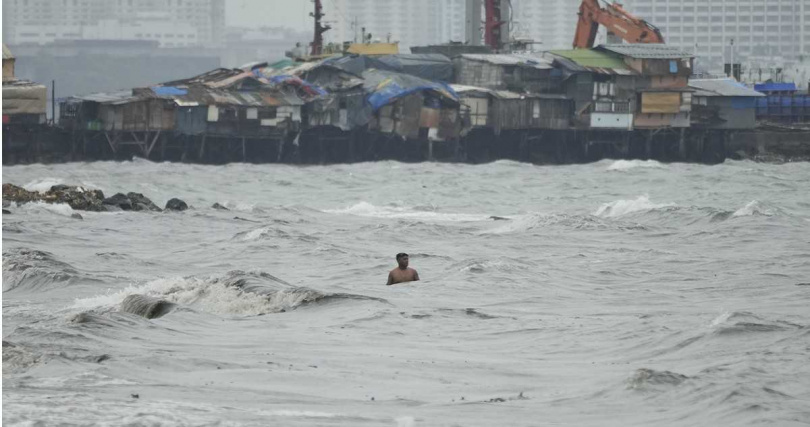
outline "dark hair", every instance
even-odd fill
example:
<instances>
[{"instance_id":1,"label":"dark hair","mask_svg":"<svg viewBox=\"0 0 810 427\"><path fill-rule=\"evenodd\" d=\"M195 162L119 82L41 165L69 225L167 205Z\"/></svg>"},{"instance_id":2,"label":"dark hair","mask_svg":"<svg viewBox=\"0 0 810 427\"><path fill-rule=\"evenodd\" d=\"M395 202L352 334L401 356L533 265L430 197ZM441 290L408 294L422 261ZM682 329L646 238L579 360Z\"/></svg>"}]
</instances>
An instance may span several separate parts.
<instances>
[{"instance_id":1,"label":"dark hair","mask_svg":"<svg viewBox=\"0 0 810 427\"><path fill-rule=\"evenodd\" d=\"M398 262L400 258L404 257L408 257L409 255L406 253L399 253L396 255L396 259Z\"/></svg>"}]
</instances>

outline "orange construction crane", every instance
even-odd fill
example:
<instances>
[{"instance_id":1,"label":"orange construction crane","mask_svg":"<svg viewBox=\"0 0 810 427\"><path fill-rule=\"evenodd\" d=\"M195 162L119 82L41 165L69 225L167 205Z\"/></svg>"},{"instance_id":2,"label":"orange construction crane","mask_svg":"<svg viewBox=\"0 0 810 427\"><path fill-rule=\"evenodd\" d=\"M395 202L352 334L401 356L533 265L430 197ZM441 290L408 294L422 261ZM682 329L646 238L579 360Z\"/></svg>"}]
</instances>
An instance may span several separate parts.
<instances>
[{"instance_id":1,"label":"orange construction crane","mask_svg":"<svg viewBox=\"0 0 810 427\"><path fill-rule=\"evenodd\" d=\"M624 10L620 4L614 4L606 3L603 7L598 0L583 0L580 9L578 23L574 41L574 48L590 48L594 46L597 33L600 25L605 26L609 32L613 33L630 43L664 43L664 39L659 29L646 21L636 17Z\"/></svg>"}]
</instances>

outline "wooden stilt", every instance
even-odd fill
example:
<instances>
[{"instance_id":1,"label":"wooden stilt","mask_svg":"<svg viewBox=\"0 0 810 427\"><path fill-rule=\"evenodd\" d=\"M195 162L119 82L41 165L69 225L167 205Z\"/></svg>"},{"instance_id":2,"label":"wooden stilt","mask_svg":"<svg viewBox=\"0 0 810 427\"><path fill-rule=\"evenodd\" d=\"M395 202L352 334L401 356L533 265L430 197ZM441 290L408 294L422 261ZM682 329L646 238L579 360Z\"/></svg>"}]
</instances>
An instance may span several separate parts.
<instances>
[{"instance_id":1,"label":"wooden stilt","mask_svg":"<svg viewBox=\"0 0 810 427\"><path fill-rule=\"evenodd\" d=\"M145 154L147 159L148 159L156 143L160 136L161 132L159 129L151 141L151 143L147 149Z\"/></svg>"},{"instance_id":2,"label":"wooden stilt","mask_svg":"<svg viewBox=\"0 0 810 427\"><path fill-rule=\"evenodd\" d=\"M205 148L206 143L207 135L204 134L202 138L201 144L198 157L199 160L202 161L204 156Z\"/></svg>"},{"instance_id":3,"label":"wooden stilt","mask_svg":"<svg viewBox=\"0 0 810 427\"><path fill-rule=\"evenodd\" d=\"M247 162L246 147L246 138L243 136L241 139L242 158L242 162Z\"/></svg>"},{"instance_id":4,"label":"wooden stilt","mask_svg":"<svg viewBox=\"0 0 810 427\"><path fill-rule=\"evenodd\" d=\"M280 163L282 159L283 152L284 138L279 138L277 141L277 163Z\"/></svg>"},{"instance_id":5,"label":"wooden stilt","mask_svg":"<svg viewBox=\"0 0 810 427\"><path fill-rule=\"evenodd\" d=\"M686 149L685 132L685 128L681 128L680 130L679 137L679 160L683 161L686 160Z\"/></svg>"},{"instance_id":6,"label":"wooden stilt","mask_svg":"<svg viewBox=\"0 0 810 427\"><path fill-rule=\"evenodd\" d=\"M645 147L645 155L646 159L651 159L652 157L652 148L653 130L649 130L647 136Z\"/></svg>"}]
</instances>

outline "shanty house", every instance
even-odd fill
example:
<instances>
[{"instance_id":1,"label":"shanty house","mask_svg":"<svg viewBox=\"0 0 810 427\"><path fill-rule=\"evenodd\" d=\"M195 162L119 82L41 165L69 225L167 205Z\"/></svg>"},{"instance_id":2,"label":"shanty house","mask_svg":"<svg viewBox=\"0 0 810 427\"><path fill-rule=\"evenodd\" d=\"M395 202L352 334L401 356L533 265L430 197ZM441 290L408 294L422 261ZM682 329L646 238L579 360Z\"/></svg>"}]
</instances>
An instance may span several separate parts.
<instances>
[{"instance_id":1,"label":"shanty house","mask_svg":"<svg viewBox=\"0 0 810 427\"><path fill-rule=\"evenodd\" d=\"M692 126L697 127L715 129L752 129L756 127L756 103L759 98L764 98L765 95L747 87L733 79L725 78L721 79L691 79L688 85L696 91L692 94L692 111L691 118Z\"/></svg>"},{"instance_id":2,"label":"shanty house","mask_svg":"<svg viewBox=\"0 0 810 427\"><path fill-rule=\"evenodd\" d=\"M463 54L453 59L455 71L455 84L485 88L496 90L506 90L523 93L532 93L553 92L561 80L561 74L552 65L552 61L541 56L522 54Z\"/></svg>"},{"instance_id":3,"label":"shanty house","mask_svg":"<svg viewBox=\"0 0 810 427\"><path fill-rule=\"evenodd\" d=\"M570 125L570 118L573 108L573 102L563 95L559 94L526 94L460 85L450 85L460 98L461 110L465 130L475 128L491 128L497 136L504 130L548 129L568 129Z\"/></svg>"},{"instance_id":4,"label":"shanty house","mask_svg":"<svg viewBox=\"0 0 810 427\"><path fill-rule=\"evenodd\" d=\"M576 50L552 51L547 55L561 71L563 79L559 89L574 102L574 110L573 119L577 127L584 128L633 130L637 99L637 72L633 71L619 56L609 52L581 49Z\"/></svg>"},{"instance_id":5,"label":"shanty house","mask_svg":"<svg viewBox=\"0 0 810 427\"><path fill-rule=\"evenodd\" d=\"M37 124L44 123L46 119L47 87L29 81L16 79L15 74L15 59L8 47L3 43L2 112L3 124Z\"/></svg>"},{"instance_id":6,"label":"shanty house","mask_svg":"<svg viewBox=\"0 0 810 427\"><path fill-rule=\"evenodd\" d=\"M15 58L8 47L4 44L2 44L3 53L2 60L2 81L12 80L16 79L15 78Z\"/></svg>"},{"instance_id":7,"label":"shanty house","mask_svg":"<svg viewBox=\"0 0 810 427\"><path fill-rule=\"evenodd\" d=\"M457 138L460 132L459 102L458 97L448 85L438 82L433 82L406 74L370 69L363 73L364 89L368 95L366 100L370 106L373 116L369 124L369 129L380 133L395 134L407 139L449 140Z\"/></svg>"},{"instance_id":8,"label":"shanty house","mask_svg":"<svg viewBox=\"0 0 810 427\"><path fill-rule=\"evenodd\" d=\"M658 44L613 44L598 46L595 50L619 55L625 63L637 76L634 81L638 94L633 127L638 128L686 128L690 126L690 115L692 104L692 90L688 85L688 80L693 70L693 55L669 46Z\"/></svg>"}]
</instances>

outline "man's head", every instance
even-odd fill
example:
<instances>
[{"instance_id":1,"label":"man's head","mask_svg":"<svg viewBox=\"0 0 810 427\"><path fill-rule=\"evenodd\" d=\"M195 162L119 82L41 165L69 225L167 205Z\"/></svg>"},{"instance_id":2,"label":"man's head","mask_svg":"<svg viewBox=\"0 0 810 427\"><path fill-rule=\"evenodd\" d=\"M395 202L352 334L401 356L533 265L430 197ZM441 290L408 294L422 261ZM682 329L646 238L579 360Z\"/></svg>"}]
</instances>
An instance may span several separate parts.
<instances>
[{"instance_id":1,"label":"man's head","mask_svg":"<svg viewBox=\"0 0 810 427\"><path fill-rule=\"evenodd\" d=\"M407 268L409 263L409 255L406 253L400 253L396 255L396 259L400 268Z\"/></svg>"}]
</instances>

